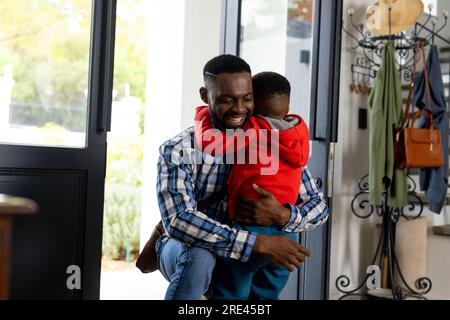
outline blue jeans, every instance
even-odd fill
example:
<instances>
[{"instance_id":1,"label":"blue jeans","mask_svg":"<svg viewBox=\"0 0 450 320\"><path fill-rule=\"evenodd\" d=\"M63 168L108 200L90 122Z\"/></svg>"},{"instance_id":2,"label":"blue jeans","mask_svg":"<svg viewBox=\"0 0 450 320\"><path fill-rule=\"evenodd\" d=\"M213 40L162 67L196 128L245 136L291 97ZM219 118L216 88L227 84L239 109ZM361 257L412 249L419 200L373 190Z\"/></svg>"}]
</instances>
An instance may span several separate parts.
<instances>
[{"instance_id":1,"label":"blue jeans","mask_svg":"<svg viewBox=\"0 0 450 320\"><path fill-rule=\"evenodd\" d=\"M214 274L212 290L212 298L215 300L245 300L249 299L256 300L278 300L281 292L289 280L290 272L286 269L267 260L264 256L257 254L252 254L249 261L245 263L235 260L223 258L218 258ZM239 229L254 232L258 234L284 236L288 237L297 242L297 235L281 231L276 227L264 227L240 225L234 222L233 227Z\"/></svg>"},{"instance_id":2,"label":"blue jeans","mask_svg":"<svg viewBox=\"0 0 450 320\"><path fill-rule=\"evenodd\" d=\"M166 237L162 237L156 242L156 247L158 258L158 263L159 269L162 274L170 283L165 296L165 300L199 300L207 293L209 289L216 260L215 256L209 251L205 249L197 247L190 247L174 239Z\"/></svg>"}]
</instances>

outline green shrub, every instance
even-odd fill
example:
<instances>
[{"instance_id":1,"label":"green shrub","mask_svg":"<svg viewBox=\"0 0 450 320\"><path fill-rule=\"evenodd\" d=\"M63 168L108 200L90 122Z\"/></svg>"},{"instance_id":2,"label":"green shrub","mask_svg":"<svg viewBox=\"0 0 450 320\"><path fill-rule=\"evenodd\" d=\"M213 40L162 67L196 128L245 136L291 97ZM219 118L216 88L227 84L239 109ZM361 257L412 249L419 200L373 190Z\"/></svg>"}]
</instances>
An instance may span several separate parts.
<instances>
[{"instance_id":1,"label":"green shrub","mask_svg":"<svg viewBox=\"0 0 450 320\"><path fill-rule=\"evenodd\" d=\"M126 184L107 184L105 191L104 224L103 229L103 255L115 260L125 260L126 250L126 240L130 241L131 254L135 258L139 252L139 232L141 193L142 188Z\"/></svg>"},{"instance_id":2,"label":"green shrub","mask_svg":"<svg viewBox=\"0 0 450 320\"><path fill-rule=\"evenodd\" d=\"M126 256L126 242L130 241L131 257L136 259L139 251L140 216L141 206L142 174L142 136L134 141L122 141L113 139L109 140L108 149L108 154L103 225L103 255L114 260L125 260Z\"/></svg>"}]
</instances>

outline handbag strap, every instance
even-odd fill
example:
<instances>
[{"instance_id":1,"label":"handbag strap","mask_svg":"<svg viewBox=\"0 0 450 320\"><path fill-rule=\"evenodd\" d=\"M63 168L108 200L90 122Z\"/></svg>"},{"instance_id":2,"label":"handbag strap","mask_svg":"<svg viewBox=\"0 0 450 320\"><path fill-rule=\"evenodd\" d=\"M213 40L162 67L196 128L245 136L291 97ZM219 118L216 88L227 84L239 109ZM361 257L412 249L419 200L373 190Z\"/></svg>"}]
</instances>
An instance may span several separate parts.
<instances>
[{"instance_id":1,"label":"handbag strap","mask_svg":"<svg viewBox=\"0 0 450 320\"><path fill-rule=\"evenodd\" d=\"M412 77L410 85L408 98L407 100L403 122L403 127L406 127L410 117L409 113L412 105L414 92L414 86L416 74L417 64L420 59L420 53L422 53L422 58L424 66L424 71L425 81L427 100L427 108L430 112L430 114L432 110L431 105L431 94L429 78L428 67L426 59L426 51L425 46L423 40L420 40L417 45L415 49L415 54L413 68Z\"/></svg>"}]
</instances>

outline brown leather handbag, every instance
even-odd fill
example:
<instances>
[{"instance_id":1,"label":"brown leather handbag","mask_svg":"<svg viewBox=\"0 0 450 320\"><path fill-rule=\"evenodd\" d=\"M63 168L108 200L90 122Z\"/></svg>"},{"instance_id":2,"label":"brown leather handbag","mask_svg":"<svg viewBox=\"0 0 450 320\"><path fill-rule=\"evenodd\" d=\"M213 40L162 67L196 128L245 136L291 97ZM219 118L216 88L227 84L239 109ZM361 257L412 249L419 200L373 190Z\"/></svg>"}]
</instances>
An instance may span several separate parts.
<instances>
[{"instance_id":1,"label":"brown leather handbag","mask_svg":"<svg viewBox=\"0 0 450 320\"><path fill-rule=\"evenodd\" d=\"M150 238L147 242L139 256L136 262L136 267L143 273L150 273L155 271L158 269L156 249L156 242L165 232L163 225L161 220L155 227L152 233Z\"/></svg>"},{"instance_id":2,"label":"brown leather handbag","mask_svg":"<svg viewBox=\"0 0 450 320\"><path fill-rule=\"evenodd\" d=\"M413 73L402 127L394 129L394 154L396 167L403 168L427 168L442 167L444 163L442 150L440 130L435 127L433 116L431 109L431 97L427 63L425 49L423 42L419 42L416 48L416 53L413 66ZM426 110L414 112L410 117L410 108L412 104L415 75L420 53L422 53L422 58L424 65L424 70L426 85L426 91L428 103ZM426 117L427 122L425 128L415 128L414 124L422 116Z\"/></svg>"},{"instance_id":3,"label":"brown leather handbag","mask_svg":"<svg viewBox=\"0 0 450 320\"><path fill-rule=\"evenodd\" d=\"M152 233L150 238L147 242L139 256L136 262L136 267L143 273L150 273L155 271L158 269L156 247L156 242L165 232L165 231L161 220L155 227ZM197 203L197 211L203 211L205 210L215 203L220 201L224 198L226 191L225 187L223 190L213 194L207 198L202 200Z\"/></svg>"}]
</instances>

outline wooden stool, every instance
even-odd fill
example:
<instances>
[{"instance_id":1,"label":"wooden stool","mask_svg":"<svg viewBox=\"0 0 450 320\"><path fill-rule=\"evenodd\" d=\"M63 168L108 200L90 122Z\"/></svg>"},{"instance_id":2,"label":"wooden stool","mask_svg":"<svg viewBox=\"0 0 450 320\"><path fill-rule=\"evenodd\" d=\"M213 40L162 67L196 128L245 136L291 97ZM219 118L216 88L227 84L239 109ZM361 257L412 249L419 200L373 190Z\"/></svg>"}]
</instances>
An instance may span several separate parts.
<instances>
[{"instance_id":1,"label":"wooden stool","mask_svg":"<svg viewBox=\"0 0 450 320\"><path fill-rule=\"evenodd\" d=\"M11 253L12 239L13 219L15 215L23 215L36 214L38 211L38 205L33 201L29 199L9 196L0 194L0 300L9 300L10 280Z\"/></svg>"}]
</instances>

